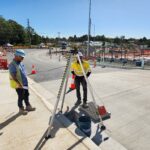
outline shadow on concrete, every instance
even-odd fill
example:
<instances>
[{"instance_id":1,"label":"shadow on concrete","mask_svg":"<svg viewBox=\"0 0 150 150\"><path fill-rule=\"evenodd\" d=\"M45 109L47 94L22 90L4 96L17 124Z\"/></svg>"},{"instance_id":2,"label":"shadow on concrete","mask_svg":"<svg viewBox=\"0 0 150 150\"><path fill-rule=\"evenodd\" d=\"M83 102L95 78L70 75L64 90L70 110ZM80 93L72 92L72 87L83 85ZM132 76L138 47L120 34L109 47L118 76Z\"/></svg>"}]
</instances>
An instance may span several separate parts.
<instances>
[{"instance_id":1,"label":"shadow on concrete","mask_svg":"<svg viewBox=\"0 0 150 150\"><path fill-rule=\"evenodd\" d=\"M0 129L2 129L11 123L17 118L22 115L19 113L18 113L14 115L5 121L0 124Z\"/></svg>"},{"instance_id":2,"label":"shadow on concrete","mask_svg":"<svg viewBox=\"0 0 150 150\"><path fill-rule=\"evenodd\" d=\"M88 126L86 124L82 123L82 128L84 126L85 131L86 130L90 130L87 132L83 132L83 131L79 125L79 118L82 116L86 116L84 112L78 108L79 104L78 106L73 106L71 109L71 110L64 114L70 121L70 122L75 123L75 124L77 128L75 129L75 133L79 136L86 137L86 136L90 137L91 133L91 128L89 128L87 129Z\"/></svg>"},{"instance_id":3,"label":"shadow on concrete","mask_svg":"<svg viewBox=\"0 0 150 150\"><path fill-rule=\"evenodd\" d=\"M4 132L0 132L0 137L3 133Z\"/></svg>"},{"instance_id":4,"label":"shadow on concrete","mask_svg":"<svg viewBox=\"0 0 150 150\"><path fill-rule=\"evenodd\" d=\"M42 148L45 144L47 140L46 138L45 138L48 130L48 128L44 133L40 140L39 141L34 149L35 150L41 150Z\"/></svg>"},{"instance_id":5,"label":"shadow on concrete","mask_svg":"<svg viewBox=\"0 0 150 150\"><path fill-rule=\"evenodd\" d=\"M56 134L60 128L66 128L66 125L65 127L61 124L59 120L60 120L62 114L59 113L55 115L54 122L48 137L47 138L47 133L49 128L48 127L44 133L35 147L34 150L41 150L42 148L49 139L54 138ZM69 123L68 126L70 125ZM50 118L51 120L51 117Z\"/></svg>"},{"instance_id":6,"label":"shadow on concrete","mask_svg":"<svg viewBox=\"0 0 150 150\"><path fill-rule=\"evenodd\" d=\"M96 132L92 139L91 139L96 145L100 145L103 141L105 141L109 139L109 137L107 137L103 138L102 134L101 134L103 130L101 130L99 125L98 124Z\"/></svg>"},{"instance_id":7,"label":"shadow on concrete","mask_svg":"<svg viewBox=\"0 0 150 150\"><path fill-rule=\"evenodd\" d=\"M72 150L73 149L85 139L87 137L84 137L82 138L75 143L70 147L66 150Z\"/></svg>"},{"instance_id":8,"label":"shadow on concrete","mask_svg":"<svg viewBox=\"0 0 150 150\"><path fill-rule=\"evenodd\" d=\"M78 116L75 110L78 108L78 104L77 106L73 106L69 111L69 109L64 113L64 117L65 116L72 122L76 122L76 121L78 117Z\"/></svg>"}]
</instances>

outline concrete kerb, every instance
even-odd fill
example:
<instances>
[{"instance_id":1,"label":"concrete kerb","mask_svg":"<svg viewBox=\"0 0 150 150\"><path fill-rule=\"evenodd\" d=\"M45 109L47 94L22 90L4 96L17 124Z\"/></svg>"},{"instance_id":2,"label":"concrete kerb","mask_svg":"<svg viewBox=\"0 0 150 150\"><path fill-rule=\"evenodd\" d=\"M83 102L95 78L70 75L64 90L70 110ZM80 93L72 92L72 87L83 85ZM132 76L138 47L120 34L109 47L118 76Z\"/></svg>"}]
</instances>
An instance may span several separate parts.
<instances>
[{"instance_id":1,"label":"concrete kerb","mask_svg":"<svg viewBox=\"0 0 150 150\"><path fill-rule=\"evenodd\" d=\"M70 121L62 114L60 114L61 116L59 120L63 125L64 126L66 127L69 132L83 143L87 149L96 150L100 150L101 148L99 147L89 138L82 132L77 128L75 124L71 123L71 121ZM47 90L42 87L37 85L39 84L33 81L33 80L29 78L29 82L30 88L41 100L48 110L52 113L52 112L54 108L54 107L49 101L48 103L48 99L46 99L43 95L42 97L43 93L39 92L45 90L45 91ZM47 94L49 93L49 97L51 98L55 98L56 100L56 97L52 94L49 92ZM82 135L82 136L77 135L75 132L75 130Z\"/></svg>"},{"instance_id":2,"label":"concrete kerb","mask_svg":"<svg viewBox=\"0 0 150 150\"><path fill-rule=\"evenodd\" d=\"M118 66L106 64L98 64L98 66L103 66L113 68L127 69L144 69L141 67L135 67L123 66L119 65L121 66L118 65Z\"/></svg>"}]
</instances>

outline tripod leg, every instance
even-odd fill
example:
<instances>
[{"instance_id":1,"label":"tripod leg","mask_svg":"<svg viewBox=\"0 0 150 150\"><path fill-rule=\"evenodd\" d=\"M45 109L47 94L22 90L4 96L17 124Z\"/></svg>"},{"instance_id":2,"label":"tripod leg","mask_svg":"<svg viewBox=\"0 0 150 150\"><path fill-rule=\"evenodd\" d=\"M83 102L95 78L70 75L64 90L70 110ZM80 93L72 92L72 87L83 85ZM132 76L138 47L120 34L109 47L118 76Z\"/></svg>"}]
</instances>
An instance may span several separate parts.
<instances>
[{"instance_id":1,"label":"tripod leg","mask_svg":"<svg viewBox=\"0 0 150 150\"><path fill-rule=\"evenodd\" d=\"M80 59L79 55L77 53L77 58L81 67L82 71L88 86L90 92L94 103L96 109L96 113L99 114L97 106L95 98L93 92L91 85L87 77L86 76L83 66ZM105 125L104 127L103 122L101 116L99 115L99 117L101 125L101 129L104 130L105 129Z\"/></svg>"},{"instance_id":2,"label":"tripod leg","mask_svg":"<svg viewBox=\"0 0 150 150\"><path fill-rule=\"evenodd\" d=\"M67 62L65 70L63 74L62 80L58 93L56 102L54 108L51 119L49 125L48 130L46 136L46 138L52 137L51 136L50 134L52 126L54 121L54 119L58 105L62 91L66 77L69 64L70 64L70 60L72 56L72 54L70 54L68 59Z\"/></svg>"},{"instance_id":3,"label":"tripod leg","mask_svg":"<svg viewBox=\"0 0 150 150\"><path fill-rule=\"evenodd\" d=\"M60 111L61 113L64 105L65 96L68 83L69 75L69 73L71 65L72 60L72 56L71 56L68 68L67 73L65 86L63 96L61 107Z\"/></svg>"}]
</instances>

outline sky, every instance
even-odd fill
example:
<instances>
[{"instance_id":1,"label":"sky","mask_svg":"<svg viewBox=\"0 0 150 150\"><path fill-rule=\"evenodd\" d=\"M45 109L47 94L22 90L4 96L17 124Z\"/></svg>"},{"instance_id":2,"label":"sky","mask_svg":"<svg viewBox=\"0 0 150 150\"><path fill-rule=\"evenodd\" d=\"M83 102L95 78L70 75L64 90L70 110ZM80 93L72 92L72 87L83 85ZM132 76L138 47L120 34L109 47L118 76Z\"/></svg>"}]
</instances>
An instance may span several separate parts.
<instances>
[{"instance_id":1,"label":"sky","mask_svg":"<svg viewBox=\"0 0 150 150\"><path fill-rule=\"evenodd\" d=\"M88 24L89 2L90 0L0 0L0 14L6 19L12 19L16 21L25 27L27 27L27 19L31 20L30 21L30 26L33 27L38 34L50 37L67 37L76 35L77 36L81 36L88 33ZM104 35L107 37L117 37L124 36L127 38L144 38L142 37L150 38L150 0L91 0L91 17L92 22L91 29L91 35Z\"/></svg>"}]
</instances>

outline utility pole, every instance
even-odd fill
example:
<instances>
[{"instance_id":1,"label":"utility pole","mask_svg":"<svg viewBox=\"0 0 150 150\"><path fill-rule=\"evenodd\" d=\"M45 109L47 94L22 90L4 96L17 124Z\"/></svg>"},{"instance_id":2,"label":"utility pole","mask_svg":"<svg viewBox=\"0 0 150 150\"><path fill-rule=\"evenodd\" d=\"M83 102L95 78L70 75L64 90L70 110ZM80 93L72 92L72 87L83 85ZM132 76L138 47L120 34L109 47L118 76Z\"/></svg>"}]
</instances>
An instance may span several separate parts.
<instances>
[{"instance_id":1,"label":"utility pole","mask_svg":"<svg viewBox=\"0 0 150 150\"><path fill-rule=\"evenodd\" d=\"M58 40L57 43L59 48L60 40L60 32L58 32L58 38L57 36Z\"/></svg>"},{"instance_id":2,"label":"utility pole","mask_svg":"<svg viewBox=\"0 0 150 150\"><path fill-rule=\"evenodd\" d=\"M30 33L31 35L30 30L30 22L28 18L27 21L27 27L28 33L29 43L31 46L31 36Z\"/></svg>"},{"instance_id":3,"label":"utility pole","mask_svg":"<svg viewBox=\"0 0 150 150\"><path fill-rule=\"evenodd\" d=\"M91 26L91 0L89 0L89 16L88 29L88 39L87 52L87 58L89 56L90 46L90 40Z\"/></svg>"},{"instance_id":4,"label":"utility pole","mask_svg":"<svg viewBox=\"0 0 150 150\"><path fill-rule=\"evenodd\" d=\"M60 32L58 32L58 39L60 39Z\"/></svg>"}]
</instances>

